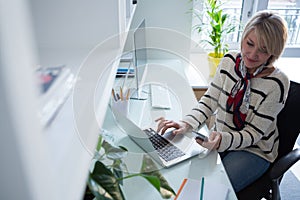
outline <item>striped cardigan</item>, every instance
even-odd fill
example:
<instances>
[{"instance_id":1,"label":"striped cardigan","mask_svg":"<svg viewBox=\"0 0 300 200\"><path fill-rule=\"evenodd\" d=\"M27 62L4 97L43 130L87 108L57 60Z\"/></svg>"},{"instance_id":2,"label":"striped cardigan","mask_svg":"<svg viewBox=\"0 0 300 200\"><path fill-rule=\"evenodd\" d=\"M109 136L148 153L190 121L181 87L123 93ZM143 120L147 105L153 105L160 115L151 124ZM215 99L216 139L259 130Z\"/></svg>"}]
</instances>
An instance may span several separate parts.
<instances>
[{"instance_id":1,"label":"striped cardigan","mask_svg":"<svg viewBox=\"0 0 300 200\"><path fill-rule=\"evenodd\" d=\"M241 130L237 130L233 123L233 115L232 108L228 111L226 111L226 103L231 90L239 78L234 69L235 62L230 57L224 57L219 66L215 76L210 85L207 91L190 113L184 117L183 121L191 125L195 129L199 128L212 114L216 113L215 130L223 136L218 151L221 152L231 150L245 150L253 153L271 162L275 160L278 154L278 147L279 139L278 130L276 124L276 117L283 107L286 99L289 87L289 80L285 74L278 69L276 69L269 75L265 77L251 79L251 91L250 104L245 123L245 127ZM238 52L229 52L235 58Z\"/></svg>"}]
</instances>

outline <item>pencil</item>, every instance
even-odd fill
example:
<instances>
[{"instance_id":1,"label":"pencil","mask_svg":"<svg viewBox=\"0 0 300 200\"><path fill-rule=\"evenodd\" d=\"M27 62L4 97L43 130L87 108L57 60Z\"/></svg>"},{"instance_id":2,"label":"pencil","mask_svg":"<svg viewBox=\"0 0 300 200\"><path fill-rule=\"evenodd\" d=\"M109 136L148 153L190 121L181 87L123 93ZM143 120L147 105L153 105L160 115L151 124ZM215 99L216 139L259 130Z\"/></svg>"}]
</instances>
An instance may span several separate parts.
<instances>
[{"instance_id":1,"label":"pencil","mask_svg":"<svg viewBox=\"0 0 300 200\"><path fill-rule=\"evenodd\" d=\"M185 178L182 183L176 195L174 200L177 200L181 193L181 192L183 189L187 181L187 179Z\"/></svg>"},{"instance_id":2,"label":"pencil","mask_svg":"<svg viewBox=\"0 0 300 200\"><path fill-rule=\"evenodd\" d=\"M121 86L120 89L120 99L123 100L124 100L123 97L123 91Z\"/></svg>"},{"instance_id":3,"label":"pencil","mask_svg":"<svg viewBox=\"0 0 300 200\"><path fill-rule=\"evenodd\" d=\"M128 100L129 99L130 89L127 89L126 100Z\"/></svg>"},{"instance_id":4,"label":"pencil","mask_svg":"<svg viewBox=\"0 0 300 200\"><path fill-rule=\"evenodd\" d=\"M115 101L117 101L117 97L116 97L114 89L112 89L112 96Z\"/></svg>"}]
</instances>

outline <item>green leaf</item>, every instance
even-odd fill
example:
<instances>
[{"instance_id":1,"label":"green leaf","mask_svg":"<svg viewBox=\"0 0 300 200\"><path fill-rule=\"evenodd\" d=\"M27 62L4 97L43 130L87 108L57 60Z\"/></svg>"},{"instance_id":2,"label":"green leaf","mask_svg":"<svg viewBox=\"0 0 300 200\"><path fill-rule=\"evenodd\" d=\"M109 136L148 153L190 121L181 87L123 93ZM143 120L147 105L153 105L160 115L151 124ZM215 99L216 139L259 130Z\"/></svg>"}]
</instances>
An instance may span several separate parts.
<instances>
[{"instance_id":1,"label":"green leaf","mask_svg":"<svg viewBox=\"0 0 300 200\"><path fill-rule=\"evenodd\" d=\"M144 178L156 188L159 193L160 191L161 186L160 181L158 177L144 174L140 174L140 176Z\"/></svg>"},{"instance_id":2,"label":"green leaf","mask_svg":"<svg viewBox=\"0 0 300 200\"><path fill-rule=\"evenodd\" d=\"M102 162L98 161L96 161L93 172L90 174L90 178L94 181L105 190L105 192L115 200L124 200L124 196L122 191L117 180L111 170L106 167Z\"/></svg>"},{"instance_id":3,"label":"green leaf","mask_svg":"<svg viewBox=\"0 0 300 200\"><path fill-rule=\"evenodd\" d=\"M160 193L163 198L169 198L174 195L176 195L175 191L172 188L167 181L159 171L156 165L153 161L148 155L144 155L141 170L140 172L145 175L149 176L153 176L157 177L160 183L160 188L158 189L156 185L151 182L150 183L156 188L157 188Z\"/></svg>"},{"instance_id":4,"label":"green leaf","mask_svg":"<svg viewBox=\"0 0 300 200\"><path fill-rule=\"evenodd\" d=\"M102 137L99 133L98 143L97 144L96 150L99 151L102 145Z\"/></svg>"},{"instance_id":5,"label":"green leaf","mask_svg":"<svg viewBox=\"0 0 300 200\"><path fill-rule=\"evenodd\" d=\"M101 192L97 183L95 183L95 181L91 178L89 178L87 182L88 186L89 189L93 196L94 197L98 200L112 200L112 198L107 196L106 196L102 193ZM85 195L91 196L88 194L90 193L86 191Z\"/></svg>"},{"instance_id":6,"label":"green leaf","mask_svg":"<svg viewBox=\"0 0 300 200\"><path fill-rule=\"evenodd\" d=\"M115 176L119 181L119 185L120 183L122 186L123 182L123 174L124 170L125 172L129 172L128 171L127 167L121 159L117 159L115 160L114 160L113 164L112 168L113 166L113 172Z\"/></svg>"},{"instance_id":7,"label":"green leaf","mask_svg":"<svg viewBox=\"0 0 300 200\"><path fill-rule=\"evenodd\" d=\"M222 17L222 23L224 24L226 20L228 15L226 14L225 13Z\"/></svg>"},{"instance_id":8,"label":"green leaf","mask_svg":"<svg viewBox=\"0 0 300 200\"><path fill-rule=\"evenodd\" d=\"M112 160L124 158L127 154L127 149L125 147L119 146L121 147L116 147L105 141L103 141L102 147L104 148L107 158Z\"/></svg>"}]
</instances>

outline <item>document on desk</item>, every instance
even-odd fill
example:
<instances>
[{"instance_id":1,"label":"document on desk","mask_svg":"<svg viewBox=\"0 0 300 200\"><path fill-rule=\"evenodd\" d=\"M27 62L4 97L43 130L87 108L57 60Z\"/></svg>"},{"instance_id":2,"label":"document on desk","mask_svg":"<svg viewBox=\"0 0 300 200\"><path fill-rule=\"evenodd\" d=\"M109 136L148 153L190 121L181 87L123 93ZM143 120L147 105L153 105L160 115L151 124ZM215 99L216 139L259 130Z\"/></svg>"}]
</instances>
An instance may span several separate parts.
<instances>
[{"instance_id":1,"label":"document on desk","mask_svg":"<svg viewBox=\"0 0 300 200\"><path fill-rule=\"evenodd\" d=\"M151 104L153 108L167 109L171 109L171 103L170 98L169 91L167 87L167 86L158 85L154 84L152 84L150 85L151 95Z\"/></svg>"},{"instance_id":2,"label":"document on desk","mask_svg":"<svg viewBox=\"0 0 300 200\"><path fill-rule=\"evenodd\" d=\"M187 178L185 179L184 179L180 187L174 200L226 200L227 198L228 193L229 189L228 187L222 184L214 182L210 180L207 180L203 178L200 180L198 180Z\"/></svg>"}]
</instances>

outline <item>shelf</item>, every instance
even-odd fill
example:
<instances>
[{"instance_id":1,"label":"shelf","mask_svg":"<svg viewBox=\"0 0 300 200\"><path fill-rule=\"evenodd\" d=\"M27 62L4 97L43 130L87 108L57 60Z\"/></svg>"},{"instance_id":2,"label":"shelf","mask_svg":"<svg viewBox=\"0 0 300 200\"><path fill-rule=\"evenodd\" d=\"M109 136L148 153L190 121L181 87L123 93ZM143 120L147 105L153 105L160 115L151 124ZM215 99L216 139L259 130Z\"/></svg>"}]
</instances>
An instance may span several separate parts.
<instances>
[{"instance_id":1,"label":"shelf","mask_svg":"<svg viewBox=\"0 0 300 200\"><path fill-rule=\"evenodd\" d=\"M40 111L38 115L41 121L42 126L46 127L50 125L52 121L63 105L68 97L74 84L75 80L74 74L72 74L70 69L64 66L56 66L52 67L47 67L41 68L37 71L37 75L39 79L39 85L41 88L41 93L39 98L40 102Z\"/></svg>"}]
</instances>

